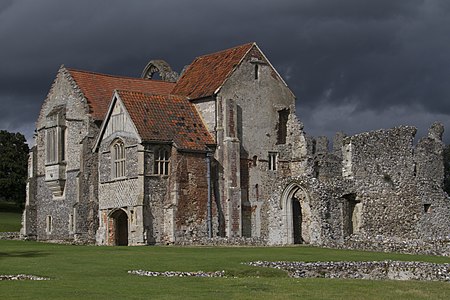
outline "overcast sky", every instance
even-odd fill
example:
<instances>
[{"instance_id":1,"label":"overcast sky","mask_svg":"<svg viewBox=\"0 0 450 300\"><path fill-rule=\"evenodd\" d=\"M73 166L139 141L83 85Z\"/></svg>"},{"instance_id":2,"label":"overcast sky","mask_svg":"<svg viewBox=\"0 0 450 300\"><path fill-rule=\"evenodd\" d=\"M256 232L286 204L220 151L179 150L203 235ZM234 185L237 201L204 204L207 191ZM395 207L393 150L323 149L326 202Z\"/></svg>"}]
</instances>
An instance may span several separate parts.
<instances>
[{"instance_id":1,"label":"overcast sky","mask_svg":"<svg viewBox=\"0 0 450 300\"><path fill-rule=\"evenodd\" d=\"M197 56L255 41L286 81L297 97L297 112L308 134L333 136L337 130L349 134L401 125L413 125L419 128L417 137L423 137L433 121L441 121L447 129L443 139L450 144L450 0L444 0L238 0L217 1L211 0L122 0L80 0L74 1L52 0L0 0L0 129L22 132L31 140L39 110L61 64L73 68L111 74L139 77L147 62L152 59L165 59L178 72Z\"/></svg>"}]
</instances>

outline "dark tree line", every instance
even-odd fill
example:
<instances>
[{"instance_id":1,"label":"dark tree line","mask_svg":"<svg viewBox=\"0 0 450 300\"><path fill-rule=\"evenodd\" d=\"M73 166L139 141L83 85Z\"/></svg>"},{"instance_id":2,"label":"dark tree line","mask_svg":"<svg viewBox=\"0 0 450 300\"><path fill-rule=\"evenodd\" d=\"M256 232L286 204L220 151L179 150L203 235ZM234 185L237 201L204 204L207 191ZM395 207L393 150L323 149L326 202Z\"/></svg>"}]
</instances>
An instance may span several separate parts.
<instances>
[{"instance_id":1,"label":"dark tree line","mask_svg":"<svg viewBox=\"0 0 450 300\"><path fill-rule=\"evenodd\" d=\"M16 202L20 207L25 203L26 193L27 169L29 148L24 135L20 133L11 133L5 130L0 130L0 199Z\"/></svg>"}]
</instances>

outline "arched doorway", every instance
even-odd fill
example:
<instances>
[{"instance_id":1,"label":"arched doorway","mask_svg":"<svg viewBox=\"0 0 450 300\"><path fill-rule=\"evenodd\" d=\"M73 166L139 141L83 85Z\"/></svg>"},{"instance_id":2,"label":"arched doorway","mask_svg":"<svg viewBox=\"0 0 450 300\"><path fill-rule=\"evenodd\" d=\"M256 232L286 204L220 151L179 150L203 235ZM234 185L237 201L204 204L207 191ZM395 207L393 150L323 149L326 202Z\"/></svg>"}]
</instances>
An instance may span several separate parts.
<instances>
[{"instance_id":1,"label":"arched doorway","mask_svg":"<svg viewBox=\"0 0 450 300\"><path fill-rule=\"evenodd\" d=\"M109 230L110 244L120 246L128 246L128 215L123 209L119 209L115 211L110 215Z\"/></svg>"},{"instance_id":2,"label":"arched doorway","mask_svg":"<svg viewBox=\"0 0 450 300\"><path fill-rule=\"evenodd\" d=\"M301 206L299 200L294 197L291 204L292 205L292 209L293 237L293 243L296 244L301 244L303 243L302 230L302 215Z\"/></svg>"},{"instance_id":3,"label":"arched doorway","mask_svg":"<svg viewBox=\"0 0 450 300\"><path fill-rule=\"evenodd\" d=\"M281 201L281 205L284 212L283 216L285 228L285 244L298 244L309 243L311 238L311 214L309 202L309 196L305 189L296 182L291 182L285 189L282 194Z\"/></svg>"}]
</instances>

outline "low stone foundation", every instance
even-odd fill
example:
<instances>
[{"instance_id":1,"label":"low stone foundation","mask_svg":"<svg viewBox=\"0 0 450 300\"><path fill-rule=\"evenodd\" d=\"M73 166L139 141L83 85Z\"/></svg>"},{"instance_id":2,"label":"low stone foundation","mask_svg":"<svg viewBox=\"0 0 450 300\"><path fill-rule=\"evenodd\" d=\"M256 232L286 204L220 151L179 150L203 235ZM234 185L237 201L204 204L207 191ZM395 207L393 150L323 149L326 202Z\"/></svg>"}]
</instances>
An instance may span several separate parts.
<instances>
[{"instance_id":1,"label":"low stone foundation","mask_svg":"<svg viewBox=\"0 0 450 300\"><path fill-rule=\"evenodd\" d=\"M266 241L260 238L252 237L246 238L248 237L235 237L231 238L219 237L212 238L198 238L186 241L180 242L176 242L175 245L188 246L267 246Z\"/></svg>"},{"instance_id":2,"label":"low stone foundation","mask_svg":"<svg viewBox=\"0 0 450 300\"><path fill-rule=\"evenodd\" d=\"M158 277L225 277L225 271L205 272L201 271L195 272L186 272L172 271L158 272L154 271L136 270L135 270L128 271L128 274L139 275L139 276Z\"/></svg>"},{"instance_id":3,"label":"low stone foundation","mask_svg":"<svg viewBox=\"0 0 450 300\"><path fill-rule=\"evenodd\" d=\"M440 239L418 240L404 240L396 238L389 238L381 236L372 237L368 236L353 236L344 240L344 243L334 243L330 242L322 246L333 248L355 250L383 252L392 252L409 254L420 255L429 255L450 256L450 239Z\"/></svg>"},{"instance_id":4,"label":"low stone foundation","mask_svg":"<svg viewBox=\"0 0 450 300\"><path fill-rule=\"evenodd\" d=\"M20 232L0 232L0 240L18 240L22 239Z\"/></svg>"},{"instance_id":5,"label":"low stone foundation","mask_svg":"<svg viewBox=\"0 0 450 300\"><path fill-rule=\"evenodd\" d=\"M0 275L0 281L5 280L32 280L39 281L46 280L50 280L49 278L41 277L33 275L19 274L17 275Z\"/></svg>"},{"instance_id":6,"label":"low stone foundation","mask_svg":"<svg viewBox=\"0 0 450 300\"><path fill-rule=\"evenodd\" d=\"M289 262L281 261L277 262L257 261L246 263L251 266L266 267L279 269L287 271L290 277L299 278L330 278L353 279L386 280L410 280L433 281L450 281L450 264L439 264L419 262L385 261L361 262Z\"/></svg>"}]
</instances>

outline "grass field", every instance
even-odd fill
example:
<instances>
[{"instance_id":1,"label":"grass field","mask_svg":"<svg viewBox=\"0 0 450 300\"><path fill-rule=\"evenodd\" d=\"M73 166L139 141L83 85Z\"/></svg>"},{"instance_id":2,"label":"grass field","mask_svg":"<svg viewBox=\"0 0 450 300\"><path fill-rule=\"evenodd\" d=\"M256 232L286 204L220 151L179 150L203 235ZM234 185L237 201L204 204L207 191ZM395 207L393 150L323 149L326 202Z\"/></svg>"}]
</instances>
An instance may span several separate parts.
<instances>
[{"instance_id":1,"label":"grass field","mask_svg":"<svg viewBox=\"0 0 450 300\"><path fill-rule=\"evenodd\" d=\"M290 299L294 298L315 299L450 299L450 283L440 282L343 280L337 279L290 279L283 271L246 266L240 263L255 260L324 261L355 260L413 260L443 263L450 263L450 258L427 256L417 256L323 249L311 247L252 248L224 247L211 248L205 247L121 247L75 246L19 241L0 241L0 274L30 274L52 278L48 281L0 281L0 299L147 299L151 298L182 299ZM140 269L156 271L210 271L225 270L228 278L178 278L144 277L127 274L127 270Z\"/></svg>"},{"instance_id":2,"label":"grass field","mask_svg":"<svg viewBox=\"0 0 450 300\"><path fill-rule=\"evenodd\" d=\"M21 209L17 207L15 203L2 200L0 200L0 232L15 232L20 230L21 224Z\"/></svg>"},{"instance_id":3,"label":"grass field","mask_svg":"<svg viewBox=\"0 0 450 300\"><path fill-rule=\"evenodd\" d=\"M21 223L21 215L20 213L12 212L0 212L0 232L15 232L20 231Z\"/></svg>"}]
</instances>

